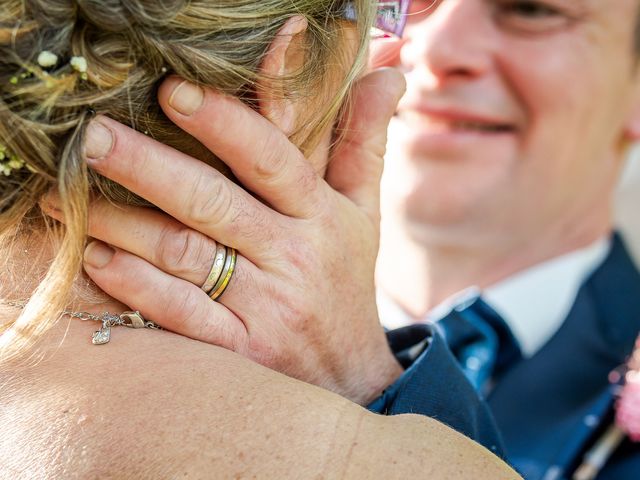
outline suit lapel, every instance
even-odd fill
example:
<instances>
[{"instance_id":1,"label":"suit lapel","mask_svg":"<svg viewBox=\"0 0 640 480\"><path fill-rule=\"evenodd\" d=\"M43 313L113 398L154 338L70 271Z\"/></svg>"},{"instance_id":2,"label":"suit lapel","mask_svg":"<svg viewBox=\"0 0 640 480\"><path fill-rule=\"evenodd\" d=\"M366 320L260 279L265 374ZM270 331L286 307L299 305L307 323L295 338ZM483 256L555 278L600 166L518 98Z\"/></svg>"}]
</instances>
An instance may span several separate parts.
<instances>
[{"instance_id":1,"label":"suit lapel","mask_svg":"<svg viewBox=\"0 0 640 480\"><path fill-rule=\"evenodd\" d=\"M604 423L609 421L613 398L608 380L608 372L625 362L640 328L640 275L627 252L619 235L614 235L611 252L603 263L580 289L570 313L560 329L544 347L531 358L518 362L498 379L489 401L505 440L508 456L527 478L553 478L575 468L585 448Z\"/></svg>"}]
</instances>

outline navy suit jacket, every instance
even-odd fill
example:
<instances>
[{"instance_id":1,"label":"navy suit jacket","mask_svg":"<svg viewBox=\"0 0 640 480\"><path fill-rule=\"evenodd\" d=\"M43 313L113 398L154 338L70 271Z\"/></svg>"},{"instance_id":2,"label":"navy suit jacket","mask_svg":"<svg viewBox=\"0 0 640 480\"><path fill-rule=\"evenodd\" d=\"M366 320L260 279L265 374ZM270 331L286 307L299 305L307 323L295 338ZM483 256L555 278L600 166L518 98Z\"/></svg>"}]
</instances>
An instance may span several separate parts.
<instances>
[{"instance_id":1,"label":"navy suit jacket","mask_svg":"<svg viewBox=\"0 0 640 480\"><path fill-rule=\"evenodd\" d=\"M610 253L603 263L580 288L574 304L564 323L548 343L531 358L517 362L498 378L488 400L504 439L508 458L526 479L548 478L561 471L570 478L570 474L582 460L585 451L612 421L614 397L608 378L609 373L626 362L640 330L640 273L628 253L619 235L614 235ZM640 445L625 441L604 468L597 479L640 479Z\"/></svg>"},{"instance_id":2,"label":"navy suit jacket","mask_svg":"<svg viewBox=\"0 0 640 480\"><path fill-rule=\"evenodd\" d=\"M405 373L367 408L377 413L390 415L410 413L429 416L445 424L478 442L504 459L504 450L501 438L487 404L482 400L466 378L444 340L431 325L414 325L386 333L391 347L402 365L406 368ZM412 352L418 342L422 343L417 352Z\"/></svg>"},{"instance_id":3,"label":"navy suit jacket","mask_svg":"<svg viewBox=\"0 0 640 480\"><path fill-rule=\"evenodd\" d=\"M610 253L604 262L581 287L571 311L562 326L546 345L531 358L518 361L503 370L488 398L489 404L504 440L507 459L529 480L552 480L569 478L582 459L584 454L612 421L614 397L608 379L608 373L626 362L640 329L640 273L627 252L619 235L614 235ZM419 358L423 365L404 380L402 401L391 402L390 409L395 413L411 412L413 408L423 408L430 396L428 376L435 376L431 368L438 368L436 363L430 365ZM640 479L640 445L624 441L597 479ZM393 344L398 332L388 332L391 346L400 358L410 342L407 338L401 346ZM470 425L468 418L450 424L456 428ZM490 447L475 431L469 435ZM459 398L455 409L468 400L468 396ZM451 415L443 404L443 415ZM472 411L478 412L480 408L472 404ZM490 420L485 420L483 425L490 425Z\"/></svg>"}]
</instances>

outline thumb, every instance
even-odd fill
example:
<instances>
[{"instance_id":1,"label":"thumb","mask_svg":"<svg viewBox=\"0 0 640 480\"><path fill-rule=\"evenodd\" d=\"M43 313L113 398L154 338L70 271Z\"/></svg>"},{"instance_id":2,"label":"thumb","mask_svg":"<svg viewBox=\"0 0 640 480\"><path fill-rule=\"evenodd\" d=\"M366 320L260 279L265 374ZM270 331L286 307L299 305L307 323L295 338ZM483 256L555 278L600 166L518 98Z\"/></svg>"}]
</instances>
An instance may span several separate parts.
<instances>
[{"instance_id":1,"label":"thumb","mask_svg":"<svg viewBox=\"0 0 640 480\"><path fill-rule=\"evenodd\" d=\"M400 62L400 56L402 49L406 42L406 39L390 38L372 39L369 54L369 64L370 68L391 67L398 65Z\"/></svg>"},{"instance_id":2,"label":"thumb","mask_svg":"<svg viewBox=\"0 0 640 480\"><path fill-rule=\"evenodd\" d=\"M399 71L391 68L383 68L374 71L361 78L354 86L349 105L338 126L339 141L331 157L326 174L326 180L331 187L346 196L369 214L372 218L377 219L379 215L379 195L384 153L386 149L387 127L406 88L404 77Z\"/></svg>"}]
</instances>

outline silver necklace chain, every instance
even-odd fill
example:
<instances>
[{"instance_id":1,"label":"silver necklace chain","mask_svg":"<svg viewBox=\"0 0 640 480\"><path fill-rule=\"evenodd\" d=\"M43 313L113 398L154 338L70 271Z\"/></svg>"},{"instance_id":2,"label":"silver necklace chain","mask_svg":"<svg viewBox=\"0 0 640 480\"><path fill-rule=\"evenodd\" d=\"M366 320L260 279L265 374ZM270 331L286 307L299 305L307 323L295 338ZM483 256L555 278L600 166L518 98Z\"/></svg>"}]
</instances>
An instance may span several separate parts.
<instances>
[{"instance_id":1,"label":"silver necklace chain","mask_svg":"<svg viewBox=\"0 0 640 480\"><path fill-rule=\"evenodd\" d=\"M107 312L97 315L86 312L74 312L64 310L61 315L86 321L94 321L102 323L101 328L93 333L92 338L92 344L97 345L107 344L110 341L111 327L121 326L138 329L143 328L158 330L162 330L162 327L151 321L145 320L139 311L126 311L120 314L115 314ZM23 309L26 304L15 302L5 302L6 305Z\"/></svg>"}]
</instances>

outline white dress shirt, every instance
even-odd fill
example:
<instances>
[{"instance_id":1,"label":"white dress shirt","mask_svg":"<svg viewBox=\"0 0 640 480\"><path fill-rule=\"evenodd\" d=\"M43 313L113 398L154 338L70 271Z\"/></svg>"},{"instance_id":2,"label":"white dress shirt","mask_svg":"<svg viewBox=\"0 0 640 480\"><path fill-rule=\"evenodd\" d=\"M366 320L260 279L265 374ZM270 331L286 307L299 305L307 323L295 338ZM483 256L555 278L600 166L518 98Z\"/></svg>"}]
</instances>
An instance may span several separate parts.
<instances>
[{"instance_id":1,"label":"white dress shirt","mask_svg":"<svg viewBox=\"0 0 640 480\"><path fill-rule=\"evenodd\" d=\"M508 324L519 343L524 356L529 357L536 353L559 329L575 301L579 288L590 275L600 266L607 256L611 247L611 241L608 237L600 239L586 247L546 261L511 276L481 291L476 287L470 287L450 297L427 314L421 322L435 322L445 315L453 308L481 294L484 301L494 309ZM415 320L383 292L379 290L377 297L379 313L382 324L387 328L391 329L415 323Z\"/></svg>"}]
</instances>

